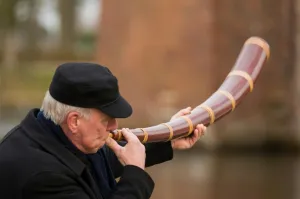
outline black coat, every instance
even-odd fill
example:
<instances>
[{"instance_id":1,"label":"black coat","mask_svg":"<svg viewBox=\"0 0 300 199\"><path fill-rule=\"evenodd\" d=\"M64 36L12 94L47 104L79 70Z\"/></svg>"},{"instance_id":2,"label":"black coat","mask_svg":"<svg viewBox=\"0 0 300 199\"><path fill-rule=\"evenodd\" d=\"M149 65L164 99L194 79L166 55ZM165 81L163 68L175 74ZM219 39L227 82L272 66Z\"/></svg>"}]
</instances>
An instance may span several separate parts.
<instances>
[{"instance_id":1,"label":"black coat","mask_svg":"<svg viewBox=\"0 0 300 199\"><path fill-rule=\"evenodd\" d=\"M57 140L50 136L46 129L37 121L36 116L38 109L32 109L22 122L8 133L3 139L0 145L0 199L103 199L102 195L86 165L76 156L67 149ZM150 197L154 188L154 183L150 176L143 170L138 167L130 165L123 167L110 149L106 147L106 157L110 165L111 171L115 178L121 177L110 199L145 199ZM169 141L165 143L146 144L146 167L173 159L173 152Z\"/></svg>"}]
</instances>

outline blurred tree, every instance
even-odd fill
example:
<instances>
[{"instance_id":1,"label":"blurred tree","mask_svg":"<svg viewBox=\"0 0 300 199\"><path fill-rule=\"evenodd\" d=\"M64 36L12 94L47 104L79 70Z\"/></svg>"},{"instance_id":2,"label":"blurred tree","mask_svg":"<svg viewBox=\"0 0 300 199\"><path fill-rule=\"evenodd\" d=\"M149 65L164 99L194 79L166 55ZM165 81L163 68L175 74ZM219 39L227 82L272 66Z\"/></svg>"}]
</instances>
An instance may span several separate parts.
<instances>
[{"instance_id":1,"label":"blurred tree","mask_svg":"<svg viewBox=\"0 0 300 199\"><path fill-rule=\"evenodd\" d=\"M14 10L16 5L19 0L4 0L0 1L0 26L2 31L9 28L14 27L15 23L16 23L15 10Z\"/></svg>"},{"instance_id":2,"label":"blurred tree","mask_svg":"<svg viewBox=\"0 0 300 199\"><path fill-rule=\"evenodd\" d=\"M26 59L26 60L30 61L34 60L38 58L41 52L40 48L39 50L38 42L41 37L41 31L40 33L41 28L38 23L37 20L37 13L39 6L39 1L37 0L22 0L27 4L23 5L26 6L28 11L27 16L25 20L22 25L22 28L21 28L25 38L23 38L24 44L24 52Z\"/></svg>"},{"instance_id":3,"label":"blurred tree","mask_svg":"<svg viewBox=\"0 0 300 199\"><path fill-rule=\"evenodd\" d=\"M17 60L16 43L16 32L15 28L16 24L15 7L18 2L18 0L5 0L0 2L0 43L2 47L2 67L7 68L13 68L16 64Z\"/></svg>"},{"instance_id":4,"label":"blurred tree","mask_svg":"<svg viewBox=\"0 0 300 199\"><path fill-rule=\"evenodd\" d=\"M37 18L38 2L37 0L28 0L29 2L29 16L27 22L28 25L26 31L27 29L27 39L26 44L27 42L26 48L27 46L27 51L29 51L31 56L30 57L31 60L38 56L39 53L41 52L38 47L39 29L38 23L37 22Z\"/></svg>"},{"instance_id":5,"label":"blurred tree","mask_svg":"<svg viewBox=\"0 0 300 199\"><path fill-rule=\"evenodd\" d=\"M60 51L59 49L60 53L63 57L72 57L74 54L74 46L76 38L76 31L75 27L76 15L76 5L79 1L69 0L59 0L59 7L61 22L61 26Z\"/></svg>"}]
</instances>

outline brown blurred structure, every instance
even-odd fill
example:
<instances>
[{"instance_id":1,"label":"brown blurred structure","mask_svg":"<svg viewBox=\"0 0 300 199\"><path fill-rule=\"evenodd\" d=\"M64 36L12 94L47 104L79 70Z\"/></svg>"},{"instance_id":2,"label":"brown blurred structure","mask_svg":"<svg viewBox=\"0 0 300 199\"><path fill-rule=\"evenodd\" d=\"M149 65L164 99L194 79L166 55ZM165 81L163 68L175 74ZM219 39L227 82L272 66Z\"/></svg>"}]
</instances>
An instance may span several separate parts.
<instances>
[{"instance_id":1,"label":"brown blurred structure","mask_svg":"<svg viewBox=\"0 0 300 199\"><path fill-rule=\"evenodd\" d=\"M253 90L236 110L210 127L198 146L188 150L175 152L173 161L147 168L156 185L151 199L163 198L212 199L300 199L300 159L297 153L273 153L299 148L300 144L300 76L300 0L222 0L160 0L128 1L106 0L0 0L0 138L4 135L27 114L28 109L39 107L57 65L66 61L96 61L110 67L119 78L122 94L133 104L134 112L132 118L121 120L120 126L135 128L158 124L169 120L171 116L180 109L189 106L195 107L209 97L220 85L233 65L245 40L252 36L260 36L270 43L271 57L261 74ZM41 20L40 12L47 12L52 20L57 17L57 30L49 29L49 21ZM89 16L96 15L100 12L99 32L95 31L98 20ZM82 16L84 9L88 14L88 19ZM267 148L271 153L264 153Z\"/></svg>"},{"instance_id":2,"label":"brown blurred structure","mask_svg":"<svg viewBox=\"0 0 300 199\"><path fill-rule=\"evenodd\" d=\"M236 111L214 125L210 130L210 134L207 139L214 146L230 145L251 146L286 146L287 140L289 146L293 146L296 136L294 103L293 105L294 91L293 80L287 77L293 77L295 62L294 58L295 48L293 41L295 37L295 24L294 1L290 0L283 1L261 0L242 1L236 0L221 1L217 0L211 1L205 0L197 1L193 0L179 1L141 1L121 2L114 0L105 0L103 4L103 11L98 52L98 61L110 67L120 77L121 91L132 103L135 111L133 117L125 124L134 127L141 127L156 124L167 120L176 111L187 106L196 106L203 102L222 82L233 65L244 42L249 36L260 36L267 40L271 47L271 59L263 70L254 90Z\"/></svg>"}]
</instances>

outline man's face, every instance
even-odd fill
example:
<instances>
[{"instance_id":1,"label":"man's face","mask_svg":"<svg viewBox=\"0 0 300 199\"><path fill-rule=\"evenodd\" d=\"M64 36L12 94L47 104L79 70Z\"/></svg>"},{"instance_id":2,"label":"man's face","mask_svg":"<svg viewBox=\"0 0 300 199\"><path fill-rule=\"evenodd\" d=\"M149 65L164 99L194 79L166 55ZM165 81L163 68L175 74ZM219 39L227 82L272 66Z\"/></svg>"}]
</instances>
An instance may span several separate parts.
<instances>
[{"instance_id":1,"label":"man's face","mask_svg":"<svg viewBox=\"0 0 300 199\"><path fill-rule=\"evenodd\" d=\"M115 118L111 118L98 110L92 109L91 112L90 116L88 119L82 118L82 117L77 120L76 128L72 132L73 136L73 144L75 141L75 145L83 152L87 154L90 153L95 153L104 145L106 140L109 135L109 131L114 130L116 129L118 125L116 120Z\"/></svg>"}]
</instances>

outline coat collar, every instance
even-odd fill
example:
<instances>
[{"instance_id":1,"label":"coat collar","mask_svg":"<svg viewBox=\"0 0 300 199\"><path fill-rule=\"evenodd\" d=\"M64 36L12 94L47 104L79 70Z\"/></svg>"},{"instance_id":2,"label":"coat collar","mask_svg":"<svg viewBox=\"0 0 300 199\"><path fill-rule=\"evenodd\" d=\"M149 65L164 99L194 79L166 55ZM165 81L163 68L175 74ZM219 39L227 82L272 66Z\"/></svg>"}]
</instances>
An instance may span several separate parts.
<instances>
[{"instance_id":1,"label":"coat collar","mask_svg":"<svg viewBox=\"0 0 300 199\"><path fill-rule=\"evenodd\" d=\"M37 117L36 117L39 111L39 109L32 109L27 115L21 123L21 128L23 128L28 136L42 146L46 151L50 153L57 158L79 176L81 175L86 166L82 161L81 161L73 154L68 150L57 140L52 136L51 137L51 132L39 122L38 123Z\"/></svg>"}]
</instances>

